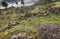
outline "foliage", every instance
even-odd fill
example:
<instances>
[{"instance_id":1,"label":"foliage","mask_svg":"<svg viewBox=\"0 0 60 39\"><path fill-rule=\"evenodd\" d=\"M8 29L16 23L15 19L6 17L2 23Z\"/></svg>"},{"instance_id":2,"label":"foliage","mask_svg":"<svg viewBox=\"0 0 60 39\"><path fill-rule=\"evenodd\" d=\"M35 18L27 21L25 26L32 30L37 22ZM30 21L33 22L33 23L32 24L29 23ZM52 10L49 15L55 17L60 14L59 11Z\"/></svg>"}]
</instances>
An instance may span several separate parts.
<instances>
[{"instance_id":1,"label":"foliage","mask_svg":"<svg viewBox=\"0 0 60 39\"><path fill-rule=\"evenodd\" d=\"M52 12L46 9L46 5L43 5L43 4L40 5L40 4L36 4L36 5L30 6L28 7L26 6L26 7L23 7L22 8L21 7L16 10L16 8L12 7L11 8L8 8L8 10L7 11L3 9L2 10L0 10L1 13L1 15L0 15L0 30L1 30L2 27L5 27L6 25L9 25L9 23L12 23L13 24L14 21L17 21L20 24L15 25L14 27L12 27L12 28L4 30L4 31L2 30L2 31L0 31L0 39L7 39L10 38L13 35L20 33L21 29L25 28L32 29L33 32L31 34L35 32L33 30L36 30L39 27L39 25L42 25L46 23L49 23L49 24L54 24L54 26L55 26L55 24L59 24L60 25L60 15L57 14L56 16L55 12L57 8L60 9L57 7L54 9L55 6L59 5L60 8L60 3L54 2L53 4L57 4L53 6L53 8L50 8L55 10L53 14ZM52 37L56 37L57 38L60 32L59 33L57 33L58 35L55 34L51 35L49 37L52 36ZM46 31L47 32L48 29ZM31 33L29 32L29 34ZM53 26L50 26L53 27ZM23 11L21 12L21 11ZM46 14L48 14L46 15ZM41 27L43 27L41 26ZM51 31L53 31L51 30ZM43 32L45 32L43 31ZM44 35L45 36L45 34ZM27 35L27 36L29 36ZM53 10L52 10L53 11ZM59 13L59 12L58 12ZM48 28L48 27L47 28ZM54 27L55 28L55 27ZM50 30L50 29L49 30ZM29 30L28 31L29 31ZM37 32L37 31L36 31ZM49 32L49 31L48 31ZM55 32L54 32L55 33ZM51 34L51 33L50 33ZM43 34L42 35L43 35ZM35 35L34 35L35 36ZM60 37L60 36L59 37Z\"/></svg>"},{"instance_id":2,"label":"foliage","mask_svg":"<svg viewBox=\"0 0 60 39\"><path fill-rule=\"evenodd\" d=\"M60 7L56 7L58 8L52 8L48 11L50 12L57 15L60 15Z\"/></svg>"},{"instance_id":3,"label":"foliage","mask_svg":"<svg viewBox=\"0 0 60 39\"><path fill-rule=\"evenodd\" d=\"M21 0L21 4L25 5L24 4L24 0Z\"/></svg>"},{"instance_id":4,"label":"foliage","mask_svg":"<svg viewBox=\"0 0 60 39\"><path fill-rule=\"evenodd\" d=\"M59 35L60 31L60 26L55 24L43 24L45 25L41 25L38 29L38 31L41 37L41 39L60 39L60 33Z\"/></svg>"},{"instance_id":5,"label":"foliage","mask_svg":"<svg viewBox=\"0 0 60 39\"><path fill-rule=\"evenodd\" d=\"M8 6L7 2L3 1L1 3L3 7L7 7Z\"/></svg>"}]
</instances>

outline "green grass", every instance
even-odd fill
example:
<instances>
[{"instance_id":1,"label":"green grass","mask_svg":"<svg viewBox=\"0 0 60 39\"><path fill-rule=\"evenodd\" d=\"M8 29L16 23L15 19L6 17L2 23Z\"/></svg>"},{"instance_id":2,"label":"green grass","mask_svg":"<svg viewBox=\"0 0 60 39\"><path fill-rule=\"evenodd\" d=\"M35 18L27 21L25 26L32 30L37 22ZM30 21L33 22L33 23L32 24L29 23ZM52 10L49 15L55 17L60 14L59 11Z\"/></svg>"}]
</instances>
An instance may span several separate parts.
<instances>
[{"instance_id":1,"label":"green grass","mask_svg":"<svg viewBox=\"0 0 60 39\"><path fill-rule=\"evenodd\" d=\"M57 4L52 7L60 7L60 2L55 2L52 4Z\"/></svg>"},{"instance_id":2,"label":"green grass","mask_svg":"<svg viewBox=\"0 0 60 39\"><path fill-rule=\"evenodd\" d=\"M4 37L5 36L8 35L10 34L8 33L11 33L17 30L20 30L24 28L28 28L34 30L35 30L41 25L47 23L60 24L60 19L59 21L60 17L59 16L53 15L52 16L46 17L32 17L27 20L24 20L20 22L20 24L14 27L9 30L7 30L4 32L0 32L0 36L2 36ZM3 36L3 34L5 35ZM30 21L29 22L29 20L30 20ZM9 36L7 36L7 37L8 37Z\"/></svg>"},{"instance_id":3,"label":"green grass","mask_svg":"<svg viewBox=\"0 0 60 39\"><path fill-rule=\"evenodd\" d=\"M33 30L37 30L37 28L41 25L46 23L55 24L59 24L60 26L60 15L50 14L48 15L50 16L45 16L47 17L43 16L38 17L34 16L30 17L26 20L20 20L22 21L17 20L19 17L23 15L24 17L24 14L18 13L18 14L14 11L15 9L12 11L12 15L11 13L9 14L3 13L7 11L1 12L4 14L0 15L0 21L3 23L0 23L0 28L6 26L4 25L8 25L9 22L17 21L21 24L19 24L12 28L8 30L8 29L2 32L0 32L0 39L4 38L2 39L8 39L8 36L9 38L12 34L10 33L15 33L13 34L20 32L18 31L24 28L28 28ZM28 12L35 13L48 11L44 8L46 7L42 5L38 6L35 7L31 10ZM10 17L9 19L7 18ZM53 5L53 7L54 7L54 6ZM26 13L27 13L27 12L26 11ZM15 31L17 32L14 32Z\"/></svg>"}]
</instances>

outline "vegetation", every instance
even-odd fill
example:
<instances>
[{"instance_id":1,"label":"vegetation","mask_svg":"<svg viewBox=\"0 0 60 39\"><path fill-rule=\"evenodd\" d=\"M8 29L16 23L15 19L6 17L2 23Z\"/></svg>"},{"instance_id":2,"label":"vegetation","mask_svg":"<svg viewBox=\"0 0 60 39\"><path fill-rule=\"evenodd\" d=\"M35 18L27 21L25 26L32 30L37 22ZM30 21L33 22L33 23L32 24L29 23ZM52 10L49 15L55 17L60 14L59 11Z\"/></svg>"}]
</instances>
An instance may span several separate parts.
<instances>
[{"instance_id":1,"label":"vegetation","mask_svg":"<svg viewBox=\"0 0 60 39\"><path fill-rule=\"evenodd\" d=\"M45 25L41 25L38 30L38 31L40 35L41 39L60 39L60 37L58 36L60 36L59 32L60 34L60 29L59 31L60 27L59 25L51 24L43 24Z\"/></svg>"},{"instance_id":2,"label":"vegetation","mask_svg":"<svg viewBox=\"0 0 60 39\"><path fill-rule=\"evenodd\" d=\"M21 0L21 4L25 5L24 4L24 0Z\"/></svg>"},{"instance_id":3,"label":"vegetation","mask_svg":"<svg viewBox=\"0 0 60 39\"><path fill-rule=\"evenodd\" d=\"M41 35L42 31L45 32L46 31L46 32L49 32L49 33L47 33L47 35L49 35L48 37L49 39L53 39L54 38L54 39L60 39L59 37L60 37L59 33L60 33L59 29L54 29L58 27L60 28L60 27L59 27L60 26L60 1L57 0L57 1L51 2L50 3L48 2L48 3L45 3L43 2L40 4L40 2L37 3L31 6L23 6L23 7L21 7L20 8L16 10L16 8L13 7L7 8L7 11L5 9L2 9L0 10L0 39L9 39L15 35L18 35L20 33L24 32L25 34L28 34L24 36L27 36L25 38L30 36L36 37L37 36L37 38L34 39L40 39L41 38L41 39L45 39L45 36L47 37L45 34L46 34L46 33L44 33ZM43 29L41 32L40 31L37 31L37 28L39 30ZM57 31L59 31L59 32L55 33L55 30ZM44 30L44 27L47 28L46 30ZM4 5L4 7L7 7L8 5L7 5L6 6ZM48 29L48 27L51 27L50 29ZM24 29L28 31L24 31ZM51 28L53 29L52 31ZM45 25L47 26L45 27ZM47 31L47 30L49 30L49 31ZM50 33L49 31L51 31ZM58 34L57 36L56 34ZM42 36L43 34L44 36ZM48 0L45 0L48 1ZM42 26L39 26L42 25ZM56 37L53 37L56 36ZM53 25L55 25L53 26ZM43 27L41 28L41 27ZM26 29L26 28L28 28ZM53 34L52 33L53 32ZM4 3L5 4L5 3ZM49 25L49 26L48 26ZM59 26L58 25L59 25ZM54 31L53 31L54 30ZM49 34L50 34L50 35ZM58 36L59 35L59 36ZM42 36L42 37L41 36ZM43 38L42 37L43 37ZM58 37L58 38L57 38Z\"/></svg>"},{"instance_id":4,"label":"vegetation","mask_svg":"<svg viewBox=\"0 0 60 39\"><path fill-rule=\"evenodd\" d=\"M1 3L2 6L7 8L8 4L7 2L3 1Z\"/></svg>"}]
</instances>

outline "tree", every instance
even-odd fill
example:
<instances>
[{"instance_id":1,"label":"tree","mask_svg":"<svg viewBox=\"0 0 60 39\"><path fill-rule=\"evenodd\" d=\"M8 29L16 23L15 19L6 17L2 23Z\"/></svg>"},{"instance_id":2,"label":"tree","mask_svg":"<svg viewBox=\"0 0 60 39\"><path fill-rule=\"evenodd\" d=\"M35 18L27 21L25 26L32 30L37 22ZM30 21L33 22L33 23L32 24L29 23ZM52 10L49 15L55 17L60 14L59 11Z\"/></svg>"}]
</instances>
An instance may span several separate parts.
<instances>
[{"instance_id":1,"label":"tree","mask_svg":"<svg viewBox=\"0 0 60 39\"><path fill-rule=\"evenodd\" d=\"M18 2L16 2L17 7L18 9Z\"/></svg>"},{"instance_id":2,"label":"tree","mask_svg":"<svg viewBox=\"0 0 60 39\"><path fill-rule=\"evenodd\" d=\"M3 1L2 0L1 5L6 8L7 8L8 4L7 2Z\"/></svg>"},{"instance_id":3,"label":"tree","mask_svg":"<svg viewBox=\"0 0 60 39\"><path fill-rule=\"evenodd\" d=\"M24 13L23 7L21 5L21 13ZM24 7L24 0L21 0L21 3Z\"/></svg>"},{"instance_id":4,"label":"tree","mask_svg":"<svg viewBox=\"0 0 60 39\"><path fill-rule=\"evenodd\" d=\"M21 0L21 5L22 3L24 7L24 0Z\"/></svg>"},{"instance_id":5,"label":"tree","mask_svg":"<svg viewBox=\"0 0 60 39\"><path fill-rule=\"evenodd\" d=\"M17 4L18 5L18 2L16 2L16 6ZM17 6L17 7L18 7L18 6Z\"/></svg>"}]
</instances>

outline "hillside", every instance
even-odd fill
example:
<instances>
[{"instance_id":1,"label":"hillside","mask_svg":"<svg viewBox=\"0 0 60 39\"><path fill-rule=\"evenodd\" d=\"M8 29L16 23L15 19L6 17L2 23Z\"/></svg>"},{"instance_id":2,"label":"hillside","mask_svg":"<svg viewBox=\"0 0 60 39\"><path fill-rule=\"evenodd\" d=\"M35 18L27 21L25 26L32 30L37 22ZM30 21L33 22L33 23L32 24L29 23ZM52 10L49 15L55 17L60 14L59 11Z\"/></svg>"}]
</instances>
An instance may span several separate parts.
<instances>
[{"instance_id":1,"label":"hillside","mask_svg":"<svg viewBox=\"0 0 60 39\"><path fill-rule=\"evenodd\" d=\"M23 7L17 8L12 7L7 9L1 9L0 12L0 39L9 39L12 35L20 33L22 30L23 32L24 27L25 28L32 30L32 33L34 36L35 34L33 34L34 32L36 33L37 37L39 39L39 34L38 36L37 32L34 31L36 31L39 26L46 23L52 24L56 24L60 25L60 1L57 1L52 3L46 4L40 4L38 3L28 7L27 6Z\"/></svg>"}]
</instances>

